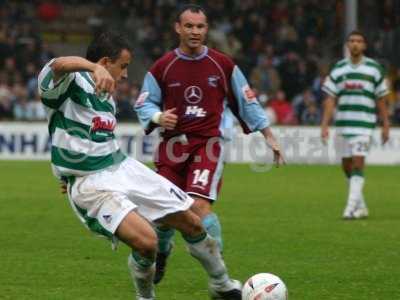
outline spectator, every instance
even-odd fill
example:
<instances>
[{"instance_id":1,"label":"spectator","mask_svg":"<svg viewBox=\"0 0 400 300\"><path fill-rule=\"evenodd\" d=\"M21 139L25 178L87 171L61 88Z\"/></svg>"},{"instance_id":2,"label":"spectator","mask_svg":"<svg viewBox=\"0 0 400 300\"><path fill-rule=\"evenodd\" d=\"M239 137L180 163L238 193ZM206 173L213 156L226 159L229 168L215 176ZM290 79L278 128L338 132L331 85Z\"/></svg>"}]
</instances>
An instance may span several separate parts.
<instances>
[{"instance_id":1,"label":"spectator","mask_svg":"<svg viewBox=\"0 0 400 300\"><path fill-rule=\"evenodd\" d=\"M37 93L37 78L36 69L35 65L31 62L26 65L24 75L23 73L24 81L26 83L28 94L28 95L30 98L34 98L36 93Z\"/></svg>"},{"instance_id":2,"label":"spectator","mask_svg":"<svg viewBox=\"0 0 400 300\"><path fill-rule=\"evenodd\" d=\"M289 51L286 55L284 60L280 66L280 71L282 83L282 87L290 100L292 97L301 91L301 86L299 86L298 77L299 79L299 58L297 54L293 51Z\"/></svg>"},{"instance_id":3,"label":"spectator","mask_svg":"<svg viewBox=\"0 0 400 300\"><path fill-rule=\"evenodd\" d=\"M7 37L6 27L5 24L1 24L0 22L0 68L2 68L4 67L5 59L11 56L12 56L12 47Z\"/></svg>"},{"instance_id":4,"label":"spectator","mask_svg":"<svg viewBox=\"0 0 400 300\"><path fill-rule=\"evenodd\" d=\"M117 111L116 116L118 120L129 121L131 121L135 119L135 114L133 108L133 99L137 99L136 98L132 98L132 88L128 80L125 80L119 83L118 83L116 91L114 97L117 107Z\"/></svg>"},{"instance_id":5,"label":"spectator","mask_svg":"<svg viewBox=\"0 0 400 300\"><path fill-rule=\"evenodd\" d=\"M301 116L302 118L303 113L310 104L311 103L316 103L316 99L312 92L310 88L305 88L302 93L295 96L292 102L294 112L297 118L301 121Z\"/></svg>"},{"instance_id":6,"label":"spectator","mask_svg":"<svg viewBox=\"0 0 400 300\"><path fill-rule=\"evenodd\" d=\"M28 101L28 93L26 88L23 84L19 83L16 83L13 87L13 93L15 97L13 103L14 101L13 110L14 116L16 120L28 120L30 115Z\"/></svg>"},{"instance_id":7,"label":"spectator","mask_svg":"<svg viewBox=\"0 0 400 300\"><path fill-rule=\"evenodd\" d=\"M312 92L316 99L318 106L321 107L323 98L322 86L325 79L325 78L329 72L329 68L327 64L320 64L319 68L318 69L318 74L313 80L311 87Z\"/></svg>"},{"instance_id":8,"label":"spectator","mask_svg":"<svg viewBox=\"0 0 400 300\"><path fill-rule=\"evenodd\" d=\"M321 113L316 104L314 101L309 101L306 105L305 109L303 111L300 119L300 123L303 125L320 125L321 119Z\"/></svg>"},{"instance_id":9,"label":"spectator","mask_svg":"<svg viewBox=\"0 0 400 300\"><path fill-rule=\"evenodd\" d=\"M235 59L240 57L240 53L242 50L242 44L240 40L232 33L229 33L227 37L227 40L226 47L222 49L220 49L228 55Z\"/></svg>"},{"instance_id":10,"label":"spectator","mask_svg":"<svg viewBox=\"0 0 400 300\"><path fill-rule=\"evenodd\" d=\"M27 120L34 121L42 121L46 119L47 114L43 105L40 98L39 94L37 92L34 94L34 98L29 101L27 105L27 111L28 111L26 116Z\"/></svg>"},{"instance_id":11,"label":"spectator","mask_svg":"<svg viewBox=\"0 0 400 300\"><path fill-rule=\"evenodd\" d=\"M37 8L37 13L40 19L46 22L51 22L57 19L62 13L62 9L61 5L55 2L51 1L43 1Z\"/></svg>"},{"instance_id":12,"label":"spectator","mask_svg":"<svg viewBox=\"0 0 400 300\"><path fill-rule=\"evenodd\" d=\"M50 49L48 43L43 43L41 46L41 48L39 60L39 65L42 66L47 62L51 60L51 59L55 57L55 55Z\"/></svg>"},{"instance_id":13,"label":"spectator","mask_svg":"<svg viewBox=\"0 0 400 300\"><path fill-rule=\"evenodd\" d=\"M15 101L13 108L13 112L15 120L21 121L25 121L29 120L29 110L27 98L17 98Z\"/></svg>"},{"instance_id":14,"label":"spectator","mask_svg":"<svg viewBox=\"0 0 400 300\"><path fill-rule=\"evenodd\" d=\"M8 120L13 118L13 104L12 106L13 95L10 89L4 80L5 76L1 76L1 73L0 75L0 120Z\"/></svg>"},{"instance_id":15,"label":"spectator","mask_svg":"<svg viewBox=\"0 0 400 300\"><path fill-rule=\"evenodd\" d=\"M261 95L275 95L280 88L286 93L289 102L306 89L311 88L319 111L322 98L321 87L329 62L343 54L342 36L344 20L344 6L342 1L330 0L321 2L316 0L300 1L239 1L221 0L219 1L205 1L210 17L210 43L217 45L218 49L233 57L244 72L251 80L252 84ZM187 2L182 0L148 1L83 1L69 0L60 2L47 0L38 2L32 1L0 1L0 74L3 74L0 106L0 118L10 117L14 104L21 105L12 87L17 83L26 86L28 91L28 103L35 98L36 74L41 66L55 56L48 43L40 34L43 29L38 25L50 26L53 39L57 33L52 29L59 27L59 35L65 37L67 33L61 25L69 22L67 8L77 10L84 16L85 10L90 12L86 19L90 24L84 22L78 26L87 26L89 33L110 24L128 32L135 44L136 64L143 64L136 71L136 78L143 77L139 73L166 51L176 46L176 39L170 27L163 25L171 22L173 8ZM371 42L370 46L373 56L383 57L392 65L400 65L400 59L397 54L400 48L398 22L399 6L390 1L360 1L360 10L366 14L360 21L361 28L375 28L366 31ZM118 98L121 118L131 119L128 97L122 99ZM302 112L297 112L296 103L293 102L298 120L302 122ZM11 92L11 98L7 96Z\"/></svg>"},{"instance_id":16,"label":"spectator","mask_svg":"<svg viewBox=\"0 0 400 300\"><path fill-rule=\"evenodd\" d=\"M400 125L400 89L396 89L394 95L395 93L395 96L393 104L391 110L391 117L393 124Z\"/></svg>"},{"instance_id":17,"label":"spectator","mask_svg":"<svg viewBox=\"0 0 400 300\"><path fill-rule=\"evenodd\" d=\"M297 123L293 108L290 102L287 101L285 93L283 90L278 90L275 97L271 100L267 102L267 105L273 110L276 117L276 123L282 125L293 125Z\"/></svg>"},{"instance_id":18,"label":"spectator","mask_svg":"<svg viewBox=\"0 0 400 300\"><path fill-rule=\"evenodd\" d=\"M250 77L250 81L255 89L257 89L260 93L271 94L275 94L281 86L281 80L278 71L274 67L272 63L272 58L264 57L258 65L252 71Z\"/></svg>"}]
</instances>

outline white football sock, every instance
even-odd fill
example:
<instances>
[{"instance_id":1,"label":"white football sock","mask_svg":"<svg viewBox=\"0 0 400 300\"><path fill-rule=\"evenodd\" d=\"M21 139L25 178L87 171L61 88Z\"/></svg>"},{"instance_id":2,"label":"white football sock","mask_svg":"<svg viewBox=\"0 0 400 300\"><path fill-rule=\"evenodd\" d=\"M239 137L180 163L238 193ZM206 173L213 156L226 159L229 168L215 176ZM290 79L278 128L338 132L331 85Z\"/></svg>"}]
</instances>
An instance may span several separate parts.
<instances>
[{"instance_id":1,"label":"white football sock","mask_svg":"<svg viewBox=\"0 0 400 300\"><path fill-rule=\"evenodd\" d=\"M150 262L145 259L142 259L138 261L131 255L129 255L128 260L128 265L136 290L137 299L148 299L152 300L155 297L153 280L155 272L155 262Z\"/></svg>"},{"instance_id":2,"label":"white football sock","mask_svg":"<svg viewBox=\"0 0 400 300\"><path fill-rule=\"evenodd\" d=\"M359 205L363 205L363 188L365 180L363 176L356 175L352 175L350 178L349 183L349 191L347 203L347 206L356 208L361 206Z\"/></svg>"},{"instance_id":3,"label":"white football sock","mask_svg":"<svg viewBox=\"0 0 400 300\"><path fill-rule=\"evenodd\" d=\"M208 234L203 240L193 243L188 242L187 244L190 254L198 260L203 266L209 276L211 283L217 285L221 285L227 282L229 278L226 267L221 255L219 246L217 241L210 236Z\"/></svg>"},{"instance_id":4,"label":"white football sock","mask_svg":"<svg viewBox=\"0 0 400 300\"><path fill-rule=\"evenodd\" d=\"M359 203L358 201L358 206L357 208L363 209L367 208L367 207L364 197L363 193L361 193L361 197Z\"/></svg>"}]
</instances>

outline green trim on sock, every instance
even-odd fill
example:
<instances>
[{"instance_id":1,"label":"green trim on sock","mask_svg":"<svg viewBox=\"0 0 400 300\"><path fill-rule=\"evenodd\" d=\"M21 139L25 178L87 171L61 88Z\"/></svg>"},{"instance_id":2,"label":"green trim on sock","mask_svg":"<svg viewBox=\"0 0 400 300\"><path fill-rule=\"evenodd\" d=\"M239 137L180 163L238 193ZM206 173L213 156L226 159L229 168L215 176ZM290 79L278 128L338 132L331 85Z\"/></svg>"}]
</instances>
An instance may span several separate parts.
<instances>
[{"instance_id":1,"label":"green trim on sock","mask_svg":"<svg viewBox=\"0 0 400 300\"><path fill-rule=\"evenodd\" d=\"M162 234L163 233L167 233L175 230L173 228L165 227L161 227L155 226L155 230L160 233Z\"/></svg>"},{"instance_id":2,"label":"green trim on sock","mask_svg":"<svg viewBox=\"0 0 400 300\"><path fill-rule=\"evenodd\" d=\"M357 176L364 177L364 172L361 170L354 170L351 172L351 176Z\"/></svg>"},{"instance_id":3,"label":"green trim on sock","mask_svg":"<svg viewBox=\"0 0 400 300\"><path fill-rule=\"evenodd\" d=\"M187 236L183 234L182 235L182 236L186 242L188 242L190 244L194 244L202 241L207 237L207 233L205 232L201 233L199 236L193 237Z\"/></svg>"},{"instance_id":4,"label":"green trim on sock","mask_svg":"<svg viewBox=\"0 0 400 300\"><path fill-rule=\"evenodd\" d=\"M134 260L140 267L144 268L148 268L153 264L155 260L154 259L150 259L145 257L143 257L138 253L134 251L132 251L132 256Z\"/></svg>"},{"instance_id":5,"label":"green trim on sock","mask_svg":"<svg viewBox=\"0 0 400 300\"><path fill-rule=\"evenodd\" d=\"M168 253L172 246L172 239L174 235L175 231L174 229L170 228L162 228L156 227L155 230L158 237L158 251L162 253Z\"/></svg>"}]
</instances>

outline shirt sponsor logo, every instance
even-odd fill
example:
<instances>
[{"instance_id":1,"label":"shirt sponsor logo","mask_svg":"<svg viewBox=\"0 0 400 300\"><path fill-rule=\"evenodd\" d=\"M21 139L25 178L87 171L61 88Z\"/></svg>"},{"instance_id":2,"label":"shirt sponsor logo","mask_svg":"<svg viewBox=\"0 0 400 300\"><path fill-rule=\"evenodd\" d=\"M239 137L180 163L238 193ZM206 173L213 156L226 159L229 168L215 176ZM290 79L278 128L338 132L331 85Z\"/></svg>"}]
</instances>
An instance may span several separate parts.
<instances>
[{"instance_id":1,"label":"shirt sponsor logo","mask_svg":"<svg viewBox=\"0 0 400 300\"><path fill-rule=\"evenodd\" d=\"M208 85L212 87L217 87L218 85L218 81L220 78L220 76L215 75L211 75L213 76L208 77Z\"/></svg>"},{"instance_id":2,"label":"shirt sponsor logo","mask_svg":"<svg viewBox=\"0 0 400 300\"><path fill-rule=\"evenodd\" d=\"M250 85L246 85L242 87L242 92L244 97L247 102L252 102L257 101L256 94L249 86Z\"/></svg>"},{"instance_id":3,"label":"shirt sponsor logo","mask_svg":"<svg viewBox=\"0 0 400 300\"><path fill-rule=\"evenodd\" d=\"M97 116L92 119L91 131L93 132L100 131L106 131L113 132L116 125L116 122L113 120L103 120L101 117Z\"/></svg>"},{"instance_id":4,"label":"shirt sponsor logo","mask_svg":"<svg viewBox=\"0 0 400 300\"><path fill-rule=\"evenodd\" d=\"M138 107L142 106L149 95L149 92L145 91L147 92L142 92L137 99L135 103L135 106Z\"/></svg>"},{"instance_id":5,"label":"shirt sponsor logo","mask_svg":"<svg viewBox=\"0 0 400 300\"><path fill-rule=\"evenodd\" d=\"M362 90L364 87L361 83L351 82L346 82L344 88L350 90Z\"/></svg>"},{"instance_id":6,"label":"shirt sponsor logo","mask_svg":"<svg viewBox=\"0 0 400 300\"><path fill-rule=\"evenodd\" d=\"M185 116L201 117L205 117L207 113L202 107L194 106L187 106L185 114Z\"/></svg>"},{"instance_id":7,"label":"shirt sponsor logo","mask_svg":"<svg viewBox=\"0 0 400 300\"><path fill-rule=\"evenodd\" d=\"M191 104L195 104L199 103L202 99L203 97L203 93L199 86L190 86L186 88L184 92L184 97L187 102Z\"/></svg>"}]
</instances>

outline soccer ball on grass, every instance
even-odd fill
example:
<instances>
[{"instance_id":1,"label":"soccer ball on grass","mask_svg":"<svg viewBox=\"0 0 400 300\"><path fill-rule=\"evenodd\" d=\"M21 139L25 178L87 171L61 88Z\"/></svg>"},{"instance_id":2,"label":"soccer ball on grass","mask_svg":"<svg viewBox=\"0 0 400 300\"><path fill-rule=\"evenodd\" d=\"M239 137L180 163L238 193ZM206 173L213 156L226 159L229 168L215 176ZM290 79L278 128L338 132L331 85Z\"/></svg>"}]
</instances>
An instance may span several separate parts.
<instances>
[{"instance_id":1,"label":"soccer ball on grass","mask_svg":"<svg viewBox=\"0 0 400 300\"><path fill-rule=\"evenodd\" d=\"M288 294L286 286L280 278L275 275L268 273L259 273L249 278L244 285L242 291L242 300L288 300Z\"/></svg>"}]
</instances>

